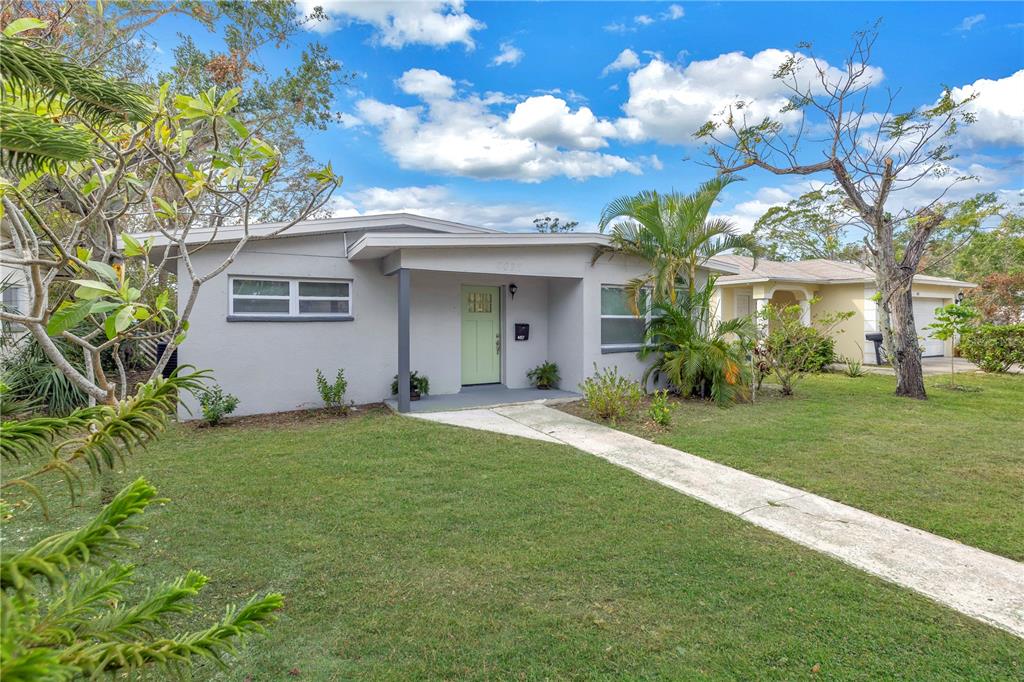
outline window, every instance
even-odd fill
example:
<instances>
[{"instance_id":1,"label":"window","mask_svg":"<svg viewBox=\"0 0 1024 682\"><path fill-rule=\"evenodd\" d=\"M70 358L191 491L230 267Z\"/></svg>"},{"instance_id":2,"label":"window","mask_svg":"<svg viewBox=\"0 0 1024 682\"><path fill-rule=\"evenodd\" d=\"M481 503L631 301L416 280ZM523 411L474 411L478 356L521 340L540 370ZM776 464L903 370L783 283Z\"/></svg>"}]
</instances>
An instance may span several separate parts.
<instances>
[{"instance_id":1,"label":"window","mask_svg":"<svg viewBox=\"0 0 1024 682\"><path fill-rule=\"evenodd\" d=\"M349 319L352 315L351 281L333 280L307 280L272 278L232 277L230 283L229 315L233 317L265 317L296 318L332 318Z\"/></svg>"},{"instance_id":2,"label":"window","mask_svg":"<svg viewBox=\"0 0 1024 682\"><path fill-rule=\"evenodd\" d=\"M4 309L9 312L19 314L24 314L23 309L23 287L16 285L9 285L3 289L2 302ZM4 324L5 331L12 332L25 331L25 327L19 323L5 321Z\"/></svg>"},{"instance_id":3,"label":"window","mask_svg":"<svg viewBox=\"0 0 1024 682\"><path fill-rule=\"evenodd\" d=\"M648 303L649 292L643 291L639 307L641 313L640 317L633 315L629 301L624 288L620 286L601 286L601 347L604 352L621 352L636 351L642 346L645 326L650 317L650 311Z\"/></svg>"}]
</instances>

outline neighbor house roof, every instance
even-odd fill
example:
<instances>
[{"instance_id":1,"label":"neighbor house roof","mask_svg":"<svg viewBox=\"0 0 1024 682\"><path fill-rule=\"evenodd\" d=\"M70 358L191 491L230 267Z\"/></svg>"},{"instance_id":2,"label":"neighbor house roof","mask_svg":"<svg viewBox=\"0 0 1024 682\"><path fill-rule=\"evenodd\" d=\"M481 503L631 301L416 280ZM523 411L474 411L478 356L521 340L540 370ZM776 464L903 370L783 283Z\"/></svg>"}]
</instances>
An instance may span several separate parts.
<instances>
[{"instance_id":1,"label":"neighbor house roof","mask_svg":"<svg viewBox=\"0 0 1024 682\"><path fill-rule=\"evenodd\" d=\"M874 271L860 264L824 259L816 259L788 262L782 262L759 259L755 262L753 258L736 255L721 255L719 259L735 266L740 270L737 274L719 277L717 281L720 285L745 284L772 281L781 281L812 284L873 283L875 279ZM972 283L949 278L918 274L913 280L920 284L931 284L965 288L977 286Z\"/></svg>"}]
</instances>

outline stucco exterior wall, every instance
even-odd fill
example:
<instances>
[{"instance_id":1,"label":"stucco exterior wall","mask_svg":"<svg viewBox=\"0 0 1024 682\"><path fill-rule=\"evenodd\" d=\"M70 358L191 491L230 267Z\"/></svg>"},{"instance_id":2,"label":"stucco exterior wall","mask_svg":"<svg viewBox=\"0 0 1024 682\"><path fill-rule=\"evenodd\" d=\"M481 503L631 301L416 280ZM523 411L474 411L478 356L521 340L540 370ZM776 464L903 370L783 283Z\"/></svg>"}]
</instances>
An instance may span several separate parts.
<instances>
[{"instance_id":1,"label":"stucco exterior wall","mask_svg":"<svg viewBox=\"0 0 1024 682\"><path fill-rule=\"evenodd\" d=\"M248 245L228 269L204 285L191 316L191 333L179 350L179 363L214 370L216 383L241 399L237 415L301 409L321 405L313 378L317 368L330 378L343 367L349 383L347 397L359 404L387 399L397 367L397 281L386 273L397 265L411 269L411 368L429 376L432 394L455 393L461 389L461 287L465 284L500 286L502 311L502 382L511 388L527 387L526 371L549 359L559 364L563 388L576 391L583 378L598 368L617 366L624 375L639 379L645 368L633 352L602 355L600 337L601 285L622 285L647 270L642 262L622 257L604 258L592 265L593 250L588 247L482 248L406 251L386 259L348 260L342 234L278 238ZM352 283L352 321L228 321L229 300L228 283L231 276L350 279ZM222 262L232 245L211 245L191 257L198 272L207 272ZM518 321L530 324L529 341L514 341L513 328ZM185 404L198 416L196 402L189 396ZM514 298L509 295L508 285L513 282L519 287Z\"/></svg>"},{"instance_id":2,"label":"stucco exterior wall","mask_svg":"<svg viewBox=\"0 0 1024 682\"><path fill-rule=\"evenodd\" d=\"M861 359L864 355L866 345L871 353L873 347L864 340L864 284L844 284L840 285L819 285L816 295L819 300L810 307L812 320L828 314L847 312L853 312L854 316L840 324L833 332L836 354L843 358Z\"/></svg>"}]
</instances>

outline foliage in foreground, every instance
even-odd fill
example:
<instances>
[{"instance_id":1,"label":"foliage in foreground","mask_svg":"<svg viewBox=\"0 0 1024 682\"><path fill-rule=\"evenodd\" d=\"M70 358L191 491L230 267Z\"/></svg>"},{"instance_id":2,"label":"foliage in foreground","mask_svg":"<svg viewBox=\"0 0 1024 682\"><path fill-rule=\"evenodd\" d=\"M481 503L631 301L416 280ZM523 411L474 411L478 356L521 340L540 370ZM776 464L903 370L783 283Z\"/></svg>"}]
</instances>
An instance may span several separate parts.
<instances>
[{"instance_id":1,"label":"foliage in foreground","mask_svg":"<svg viewBox=\"0 0 1024 682\"><path fill-rule=\"evenodd\" d=\"M614 421L634 414L642 401L644 392L640 383L619 374L616 366L598 371L595 363L595 373L580 384L584 404L599 419Z\"/></svg>"},{"instance_id":2,"label":"foliage in foreground","mask_svg":"<svg viewBox=\"0 0 1024 682\"><path fill-rule=\"evenodd\" d=\"M191 602L208 580L195 570L150 590L131 604L124 596L134 581L135 567L120 561L120 555L137 548L130 536L140 529L134 519L156 500L156 489L140 478L117 494L94 519L80 528L55 534L20 552L4 552L0 565L0 677L6 681L61 681L134 670L154 663L178 672L200 658L222 664L242 638L262 631L284 601L279 593L253 599L240 608L230 607L220 621L201 631L172 631L170 619L192 612ZM182 391L200 392L207 372L183 373L184 366L165 379L161 377L139 387L135 397L114 404L82 408L65 417L46 417L4 422L0 453L6 465L22 465L28 473L3 480L0 489L6 496L19 489L31 494L46 508L43 494L33 481L41 475L57 473L64 477L73 496L81 484L77 469L84 463L94 475L110 471L128 455L150 444L161 435ZM20 500L5 506L5 511L27 506Z\"/></svg>"},{"instance_id":3,"label":"foliage in foreground","mask_svg":"<svg viewBox=\"0 0 1024 682\"><path fill-rule=\"evenodd\" d=\"M971 330L963 335L960 341L959 348L962 356L977 365L986 372L1005 372L1014 364L1024 365L1024 323L1009 325L982 325Z\"/></svg>"},{"instance_id":4,"label":"foliage in foreground","mask_svg":"<svg viewBox=\"0 0 1024 682\"><path fill-rule=\"evenodd\" d=\"M652 318L645 331L645 345L639 355L642 360L653 354L658 356L645 372L642 380L645 386L649 378L667 380L671 388L683 396L712 399L720 405L728 405L743 399L749 394L750 372L746 358L756 331L750 318L744 317L722 322L714 321L710 311L714 282L712 278L703 288L691 293L685 291L680 293L675 303L661 303L654 306Z\"/></svg>"},{"instance_id":5,"label":"foliage in foreground","mask_svg":"<svg viewBox=\"0 0 1024 682\"><path fill-rule=\"evenodd\" d=\"M135 544L129 538L130 532L139 530L133 519L156 501L156 489L140 478L122 490L86 527L54 535L21 552L5 557L0 564L0 577L3 632L0 636L0 676L7 682L67 680L156 664L177 668L201 657L223 665L223 655L235 653L235 642L248 635L262 632L284 602L280 593L253 599L240 608L229 607L222 619L204 630L175 632L170 629L169 619L192 612L192 601L208 580L195 570L149 591L134 605L125 601L124 592L133 582L136 567L112 559Z\"/></svg>"}]
</instances>

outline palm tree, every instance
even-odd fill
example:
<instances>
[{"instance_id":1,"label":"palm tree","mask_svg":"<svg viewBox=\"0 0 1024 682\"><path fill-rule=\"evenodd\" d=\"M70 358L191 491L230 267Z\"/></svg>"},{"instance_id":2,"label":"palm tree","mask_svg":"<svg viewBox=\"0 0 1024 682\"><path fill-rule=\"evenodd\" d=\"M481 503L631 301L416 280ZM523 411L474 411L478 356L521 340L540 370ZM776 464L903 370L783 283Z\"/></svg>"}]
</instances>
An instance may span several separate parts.
<instances>
[{"instance_id":1,"label":"palm tree","mask_svg":"<svg viewBox=\"0 0 1024 682\"><path fill-rule=\"evenodd\" d=\"M720 405L727 405L746 397L750 386L750 371L746 357L756 336L756 329L751 317L742 317L723 322L711 320L710 302L714 287L714 278L710 278L703 287L692 293L680 292L675 303L663 302L654 304L651 319L645 330L645 343L639 355L642 360L655 353L658 357L645 371L642 382L645 387L650 379L664 378L674 390L685 397L693 396L712 399Z\"/></svg>"},{"instance_id":2,"label":"palm tree","mask_svg":"<svg viewBox=\"0 0 1024 682\"><path fill-rule=\"evenodd\" d=\"M648 273L629 282L626 290L637 313L643 289L652 288L655 302L668 301L674 303L683 280L691 297L695 294L698 270L712 258L726 251L733 250L746 252L756 257L759 249L753 235L739 233L734 223L728 219L707 217L722 190L737 179L731 176L719 176L699 186L695 193L687 195L676 192L661 194L656 191L643 191L635 195L621 197L608 204L602 212L599 228L602 232L611 225L611 243L608 250L635 256L645 260L652 266Z\"/></svg>"}]
</instances>

